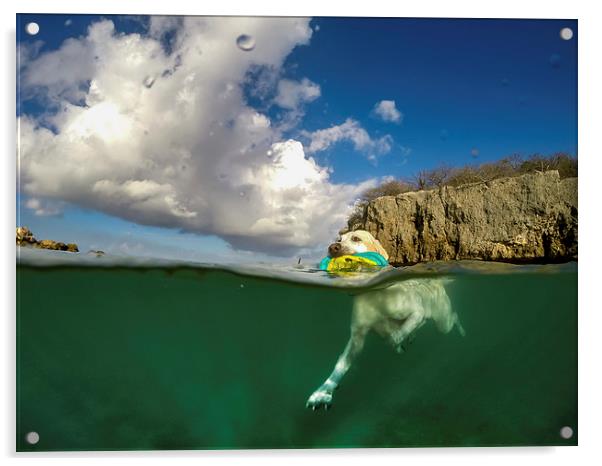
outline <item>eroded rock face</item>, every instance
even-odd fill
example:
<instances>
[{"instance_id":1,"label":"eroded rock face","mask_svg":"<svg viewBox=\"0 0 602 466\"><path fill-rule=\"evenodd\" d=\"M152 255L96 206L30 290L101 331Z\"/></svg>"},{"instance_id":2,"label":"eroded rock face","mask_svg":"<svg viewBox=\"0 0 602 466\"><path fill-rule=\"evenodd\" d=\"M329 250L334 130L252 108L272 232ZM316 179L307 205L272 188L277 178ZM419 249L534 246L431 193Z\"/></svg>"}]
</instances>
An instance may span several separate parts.
<instances>
[{"instance_id":1,"label":"eroded rock face","mask_svg":"<svg viewBox=\"0 0 602 466\"><path fill-rule=\"evenodd\" d=\"M16 227L16 241L17 245L26 244L31 244L37 242L29 228L25 227Z\"/></svg>"},{"instance_id":2,"label":"eroded rock face","mask_svg":"<svg viewBox=\"0 0 602 466\"><path fill-rule=\"evenodd\" d=\"M19 246L28 246L37 248L66 251L71 252L78 252L78 246L73 243L64 244L64 243L46 239L42 240L37 240L29 228L25 227L16 227L16 244Z\"/></svg>"},{"instance_id":3,"label":"eroded rock face","mask_svg":"<svg viewBox=\"0 0 602 466\"><path fill-rule=\"evenodd\" d=\"M577 178L568 178L561 180L556 170L454 187L444 187L437 190L413 192L377 198L366 206L361 220L348 226L349 230L363 229L372 233L389 253L391 265L404 265L436 260L473 259L516 262L557 262L577 259L577 229L578 223Z\"/></svg>"}]
</instances>

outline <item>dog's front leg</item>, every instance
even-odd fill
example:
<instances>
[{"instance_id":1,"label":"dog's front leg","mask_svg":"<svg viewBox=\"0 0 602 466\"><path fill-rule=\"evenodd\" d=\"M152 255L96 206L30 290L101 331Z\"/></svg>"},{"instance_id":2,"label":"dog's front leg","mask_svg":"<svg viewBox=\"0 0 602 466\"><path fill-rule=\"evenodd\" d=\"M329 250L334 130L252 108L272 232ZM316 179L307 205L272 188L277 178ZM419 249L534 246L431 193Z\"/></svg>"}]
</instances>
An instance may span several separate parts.
<instances>
[{"instance_id":1,"label":"dog's front leg","mask_svg":"<svg viewBox=\"0 0 602 466\"><path fill-rule=\"evenodd\" d=\"M355 358L362 350L367 332L366 328L352 328L351 336L343 352L338 359L333 371L323 384L311 394L305 406L314 410L324 407L327 411L332 403L333 393L338 386L341 380L348 370Z\"/></svg>"},{"instance_id":2,"label":"dog's front leg","mask_svg":"<svg viewBox=\"0 0 602 466\"><path fill-rule=\"evenodd\" d=\"M407 338L414 334L425 322L423 314L419 312L414 312L407 318L406 318L398 329L391 333L390 340L392 344L398 353L405 351L404 344Z\"/></svg>"}]
</instances>

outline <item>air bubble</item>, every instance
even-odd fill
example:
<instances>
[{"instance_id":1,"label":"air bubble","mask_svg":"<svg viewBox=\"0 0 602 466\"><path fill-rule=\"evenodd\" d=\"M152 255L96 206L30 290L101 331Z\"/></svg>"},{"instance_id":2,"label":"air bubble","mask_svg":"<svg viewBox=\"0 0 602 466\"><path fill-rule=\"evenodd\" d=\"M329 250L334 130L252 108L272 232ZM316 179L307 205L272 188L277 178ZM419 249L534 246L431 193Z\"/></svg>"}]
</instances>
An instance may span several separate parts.
<instances>
[{"instance_id":1,"label":"air bubble","mask_svg":"<svg viewBox=\"0 0 602 466\"><path fill-rule=\"evenodd\" d=\"M559 54L552 54L549 58L549 62L551 66L555 68L559 68L561 64L561 58Z\"/></svg>"},{"instance_id":2,"label":"air bubble","mask_svg":"<svg viewBox=\"0 0 602 466\"><path fill-rule=\"evenodd\" d=\"M32 35L37 35L39 32L40 28L38 24L34 22L29 22L25 27L27 34Z\"/></svg>"},{"instance_id":3,"label":"air bubble","mask_svg":"<svg viewBox=\"0 0 602 466\"><path fill-rule=\"evenodd\" d=\"M251 36L246 34L242 34L237 38L236 43L239 48L244 51L250 51L254 49L255 47L255 39Z\"/></svg>"},{"instance_id":4,"label":"air bubble","mask_svg":"<svg viewBox=\"0 0 602 466\"><path fill-rule=\"evenodd\" d=\"M155 81L155 78L151 76L147 76L144 80L143 83L145 87L150 88L152 87Z\"/></svg>"}]
</instances>

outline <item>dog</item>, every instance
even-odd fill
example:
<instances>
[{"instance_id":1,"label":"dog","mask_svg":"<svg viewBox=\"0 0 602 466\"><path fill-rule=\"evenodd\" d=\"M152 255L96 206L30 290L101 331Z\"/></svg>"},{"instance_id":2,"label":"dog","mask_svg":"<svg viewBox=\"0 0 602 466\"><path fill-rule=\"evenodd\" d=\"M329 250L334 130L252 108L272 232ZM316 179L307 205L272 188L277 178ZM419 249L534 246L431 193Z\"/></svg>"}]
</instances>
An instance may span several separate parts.
<instances>
[{"instance_id":1,"label":"dog","mask_svg":"<svg viewBox=\"0 0 602 466\"><path fill-rule=\"evenodd\" d=\"M313 392L307 401L306 407L316 410L322 408L328 410L332 404L334 391L338 386L354 360L362 350L367 334L373 330L388 341L398 353L405 351L408 340L421 326L431 319L441 333L449 333L455 326L463 337L465 332L456 313L452 309L451 302L444 286L452 280L445 278L416 278L395 283L386 288L368 291L354 297L351 322L351 333L349 341L337 361L333 371L321 386ZM331 258L363 252L377 252L388 260L389 256L379 241L366 231L358 230L344 234L328 247L328 254Z\"/></svg>"}]
</instances>

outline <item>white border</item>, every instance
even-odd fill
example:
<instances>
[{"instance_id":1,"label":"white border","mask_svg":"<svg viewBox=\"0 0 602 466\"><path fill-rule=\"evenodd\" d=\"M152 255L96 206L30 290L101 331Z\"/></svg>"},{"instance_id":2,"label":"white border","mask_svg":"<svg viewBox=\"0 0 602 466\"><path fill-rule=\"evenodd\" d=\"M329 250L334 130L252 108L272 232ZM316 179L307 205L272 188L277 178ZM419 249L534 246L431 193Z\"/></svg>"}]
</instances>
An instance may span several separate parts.
<instances>
[{"instance_id":1,"label":"white border","mask_svg":"<svg viewBox=\"0 0 602 466\"><path fill-rule=\"evenodd\" d=\"M506 465L510 462L553 465L591 464L599 461L600 404L602 389L600 382L600 333L602 329L602 304L597 283L597 269L602 264L598 246L600 230L598 199L602 198L598 189L602 173L599 161L602 155L595 145L601 129L599 114L601 106L600 87L602 79L598 48L602 41L602 26L593 2L565 1L527 2L523 0L507 0L500 2L461 0L452 1L390 2L375 0L354 4L346 2L328 4L322 0L306 0L297 3L261 0L250 2L223 0L216 2L192 2L184 0L147 0L143 2L120 0L89 0L82 2L63 0L39 1L2 2L2 29L4 66L2 92L4 105L1 128L4 151L2 162L3 185L1 191L3 205L1 247L2 265L0 281L3 310L2 366L4 377L0 387L4 418L0 424L1 453L10 463L31 464L35 462L93 464L118 458L136 464L178 461L211 464L234 460L251 464L303 464L307 463L328 464L339 461L351 465L374 461L383 464L399 464L404 461L413 465L437 463L470 465L475 464ZM15 454L14 362L15 294L13 234L15 225L15 78L14 74L15 46L15 12L84 13L111 13L243 15L352 16L489 17L514 18L577 18L579 22L579 161L580 169L579 192L580 197L579 332L579 447L549 448L486 448L452 449L242 451L69 453Z\"/></svg>"}]
</instances>

